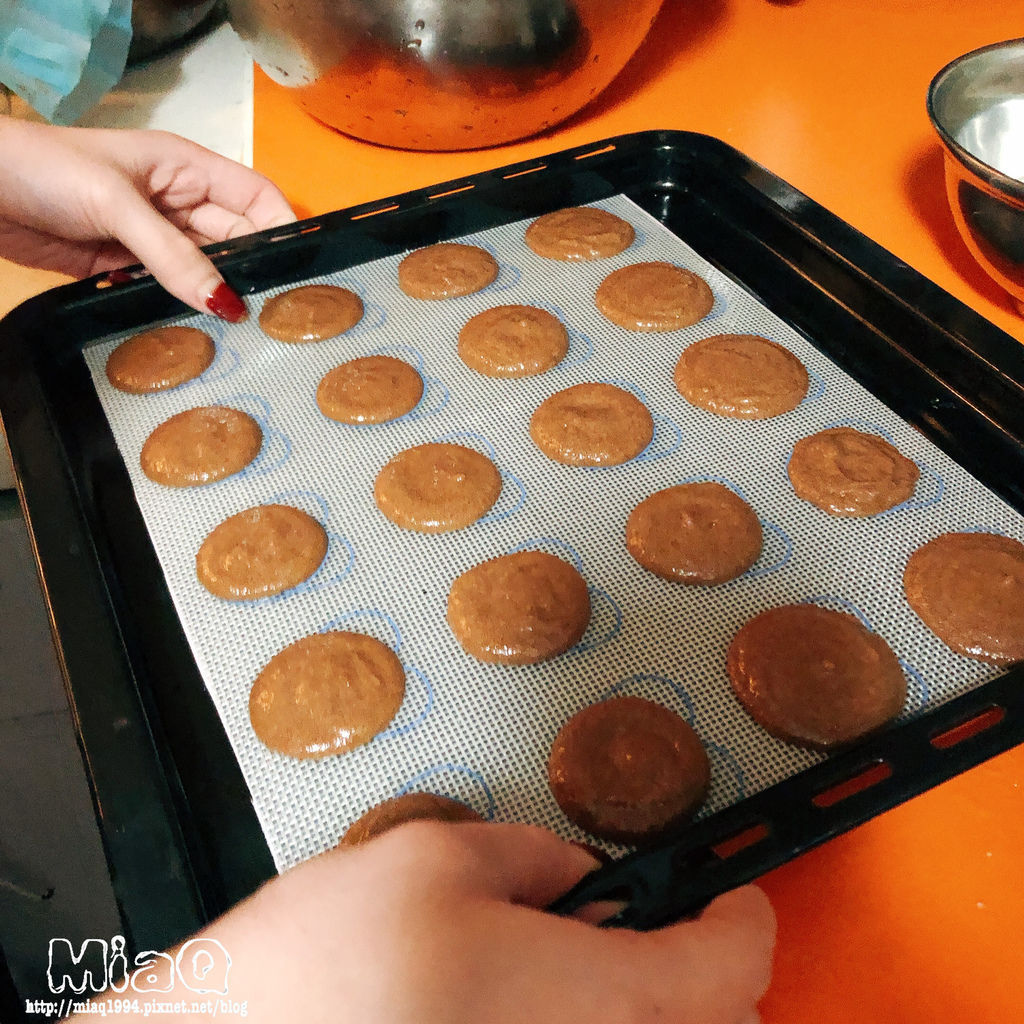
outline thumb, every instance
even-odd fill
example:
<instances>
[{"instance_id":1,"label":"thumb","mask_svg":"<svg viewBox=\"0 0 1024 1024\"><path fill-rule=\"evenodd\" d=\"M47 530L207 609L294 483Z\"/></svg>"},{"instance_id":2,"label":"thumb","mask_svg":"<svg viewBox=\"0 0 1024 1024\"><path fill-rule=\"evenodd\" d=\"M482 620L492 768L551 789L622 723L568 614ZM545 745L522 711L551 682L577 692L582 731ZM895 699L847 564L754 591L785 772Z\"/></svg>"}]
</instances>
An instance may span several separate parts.
<instances>
[{"instance_id":1,"label":"thumb","mask_svg":"<svg viewBox=\"0 0 1024 1024\"><path fill-rule=\"evenodd\" d=\"M203 312L210 312L230 322L239 322L248 316L242 299L227 284L208 256L190 239L166 219L135 189L122 190L116 205L107 215L107 230L144 265L167 291L193 308Z\"/></svg>"},{"instance_id":2,"label":"thumb","mask_svg":"<svg viewBox=\"0 0 1024 1024\"><path fill-rule=\"evenodd\" d=\"M776 934L775 914L765 893L756 885L747 885L721 895L711 902L695 920L680 923L651 934L659 936L667 949L678 955L681 950L688 950L696 963L702 960L715 964L715 969L702 979L705 991L712 990L716 984L721 993L741 994L755 1001L763 995L769 985ZM688 980L680 977L677 983L685 988Z\"/></svg>"}]
</instances>

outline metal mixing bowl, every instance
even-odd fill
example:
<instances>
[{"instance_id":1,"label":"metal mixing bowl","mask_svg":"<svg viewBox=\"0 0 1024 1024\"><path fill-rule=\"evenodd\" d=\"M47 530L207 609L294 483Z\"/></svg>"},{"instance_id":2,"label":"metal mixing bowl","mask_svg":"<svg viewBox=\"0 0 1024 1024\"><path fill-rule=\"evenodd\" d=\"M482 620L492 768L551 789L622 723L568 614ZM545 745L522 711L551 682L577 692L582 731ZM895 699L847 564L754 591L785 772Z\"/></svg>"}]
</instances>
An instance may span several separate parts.
<instances>
[{"instance_id":1,"label":"metal mixing bowl","mask_svg":"<svg viewBox=\"0 0 1024 1024\"><path fill-rule=\"evenodd\" d=\"M223 15L218 0L132 0L131 17L132 37L127 60L129 66L158 56L213 25Z\"/></svg>"},{"instance_id":2,"label":"metal mixing bowl","mask_svg":"<svg viewBox=\"0 0 1024 1024\"><path fill-rule=\"evenodd\" d=\"M944 146L945 179L948 199L958 230L977 261L1015 300L1024 314L1024 38L990 45L963 55L940 70L931 83L927 97L928 114Z\"/></svg>"},{"instance_id":3,"label":"metal mixing bowl","mask_svg":"<svg viewBox=\"0 0 1024 1024\"><path fill-rule=\"evenodd\" d=\"M296 101L314 117L350 135L387 146L423 150L460 150L491 146L535 134L569 117L598 94L627 63L647 32L663 0L287 0L227 0L228 18L256 61L273 80L294 90Z\"/></svg>"}]
</instances>

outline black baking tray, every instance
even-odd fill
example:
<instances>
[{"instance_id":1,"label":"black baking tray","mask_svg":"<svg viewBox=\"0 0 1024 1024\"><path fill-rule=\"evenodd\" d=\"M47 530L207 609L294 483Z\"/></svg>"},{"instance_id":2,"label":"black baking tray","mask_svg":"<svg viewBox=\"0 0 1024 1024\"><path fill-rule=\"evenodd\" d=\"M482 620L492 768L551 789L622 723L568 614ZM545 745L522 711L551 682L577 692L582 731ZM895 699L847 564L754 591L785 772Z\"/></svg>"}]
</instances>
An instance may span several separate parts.
<instances>
[{"instance_id":1,"label":"black baking tray","mask_svg":"<svg viewBox=\"0 0 1024 1024\"><path fill-rule=\"evenodd\" d=\"M53 290L25 303L0 322L0 407L129 947L165 949L248 894L275 871L245 784L184 637L123 464L80 353L85 343L188 312L140 270L130 282L111 285L99 277ZM541 213L624 193L743 287L1016 509L1024 513L1024 347L807 197L717 139L691 133L658 131L622 136L315 218L210 248L227 281L245 295ZM1024 665L991 682L844 750L800 774L689 826L655 850L633 854L598 871L555 906L566 911L593 898L625 898L630 904L617 920L646 929L686 915L713 897L1024 740Z\"/></svg>"}]
</instances>

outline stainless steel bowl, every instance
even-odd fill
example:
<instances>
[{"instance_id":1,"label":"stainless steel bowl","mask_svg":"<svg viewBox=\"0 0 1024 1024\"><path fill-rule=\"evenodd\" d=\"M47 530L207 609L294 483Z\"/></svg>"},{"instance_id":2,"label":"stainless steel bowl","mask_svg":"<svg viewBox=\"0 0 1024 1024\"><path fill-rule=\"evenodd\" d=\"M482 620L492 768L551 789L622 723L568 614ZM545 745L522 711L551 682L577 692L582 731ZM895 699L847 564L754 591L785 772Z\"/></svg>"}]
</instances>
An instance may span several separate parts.
<instances>
[{"instance_id":1,"label":"stainless steel bowl","mask_svg":"<svg viewBox=\"0 0 1024 1024\"><path fill-rule=\"evenodd\" d=\"M976 260L1014 299L1024 314L1024 38L990 45L963 55L944 67L932 80L927 96L927 112L944 146L945 181L948 199L957 228Z\"/></svg>"},{"instance_id":2,"label":"stainless steel bowl","mask_svg":"<svg viewBox=\"0 0 1024 1024\"><path fill-rule=\"evenodd\" d=\"M129 66L158 56L211 26L224 17L218 0L133 0L131 12L132 38L127 59Z\"/></svg>"},{"instance_id":3,"label":"stainless steel bowl","mask_svg":"<svg viewBox=\"0 0 1024 1024\"><path fill-rule=\"evenodd\" d=\"M535 134L566 119L595 97L627 63L647 32L663 0L288 0L227 0L228 19L261 68L277 82L293 89L296 101L314 117L350 135L387 146L421 150L460 150L491 146Z\"/></svg>"}]
</instances>

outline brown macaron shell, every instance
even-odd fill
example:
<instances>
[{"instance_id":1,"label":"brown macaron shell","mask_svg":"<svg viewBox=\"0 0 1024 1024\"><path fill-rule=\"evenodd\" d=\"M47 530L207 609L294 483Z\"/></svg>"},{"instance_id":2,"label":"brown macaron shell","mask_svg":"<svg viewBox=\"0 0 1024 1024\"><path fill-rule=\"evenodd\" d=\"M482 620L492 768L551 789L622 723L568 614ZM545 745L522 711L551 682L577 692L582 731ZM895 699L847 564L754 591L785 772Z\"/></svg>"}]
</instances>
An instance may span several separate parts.
<instances>
[{"instance_id":1,"label":"brown macaron shell","mask_svg":"<svg viewBox=\"0 0 1024 1024\"><path fill-rule=\"evenodd\" d=\"M458 355L465 365L485 376L497 378L514 379L540 374L556 366L567 354L569 343L568 332L559 319L545 310L525 305L502 305L485 310L471 318L461 329L458 339Z\"/></svg>"},{"instance_id":2,"label":"brown macaron shell","mask_svg":"<svg viewBox=\"0 0 1024 1024\"><path fill-rule=\"evenodd\" d=\"M627 266L612 272L599 285L595 295L595 303L600 313L613 323L627 330L642 332L665 332L689 327L703 319L713 308L714 296L706 281L691 271L666 262L647 262Z\"/></svg>"},{"instance_id":3,"label":"brown macaron shell","mask_svg":"<svg viewBox=\"0 0 1024 1024\"><path fill-rule=\"evenodd\" d=\"M940 535L912 552L904 571L903 584L908 603L928 628L951 649L970 658L1001 665L1024 661L1024 544L1010 537L984 532L955 532Z\"/></svg>"},{"instance_id":4,"label":"brown macaron shell","mask_svg":"<svg viewBox=\"0 0 1024 1024\"><path fill-rule=\"evenodd\" d=\"M535 409L530 421L530 436L538 448L553 461L572 466L614 466L627 462L641 453L652 440L654 432L653 418L644 403L629 392L608 383L581 383L557 392L546 399Z\"/></svg>"},{"instance_id":5,"label":"brown macaron shell","mask_svg":"<svg viewBox=\"0 0 1024 1024\"><path fill-rule=\"evenodd\" d=\"M727 670L734 693L756 722L775 737L812 749L830 750L876 731L901 713L907 696L906 678L895 654L883 638L867 629L855 616L810 604L774 607L752 618L735 635L727 653Z\"/></svg>"},{"instance_id":6,"label":"brown macaron shell","mask_svg":"<svg viewBox=\"0 0 1024 1024\"><path fill-rule=\"evenodd\" d=\"M641 566L668 580L691 585L717 585L739 577L756 562L762 549L763 533L759 519L749 504L724 485L709 481L682 484L657 491L635 507L628 517L625 530L627 551Z\"/></svg>"},{"instance_id":7,"label":"brown macaron shell","mask_svg":"<svg viewBox=\"0 0 1024 1024\"><path fill-rule=\"evenodd\" d=\"M327 535L322 525L302 510L287 505L269 504L246 509L224 520L205 538L196 555L197 578L210 593L225 600L253 600L273 595L295 587L313 575L322 563L328 549Z\"/></svg>"},{"instance_id":8,"label":"brown macaron shell","mask_svg":"<svg viewBox=\"0 0 1024 1024\"><path fill-rule=\"evenodd\" d=\"M796 408L807 394L809 378L803 363L786 348L758 335L740 334L719 334L702 339L688 346L680 356L674 371L675 388L691 404L722 416L739 419L763 419L775 417Z\"/></svg>"},{"instance_id":9,"label":"brown macaron shell","mask_svg":"<svg viewBox=\"0 0 1024 1024\"><path fill-rule=\"evenodd\" d=\"M466 652L483 662L510 665L525 665L553 658L566 651L580 640L589 625L591 610L588 588L580 573L569 563L547 552L528 550L490 559L474 566L459 576L452 584L447 605L447 619L458 642Z\"/></svg>"},{"instance_id":10,"label":"brown macaron shell","mask_svg":"<svg viewBox=\"0 0 1024 1024\"><path fill-rule=\"evenodd\" d=\"M564 208L539 217L528 226L525 233L525 242L530 249L543 258L562 261L592 261L616 255L630 246L635 239L635 231L627 221L600 208L583 206Z\"/></svg>"},{"instance_id":11,"label":"brown macaron shell","mask_svg":"<svg viewBox=\"0 0 1024 1024\"><path fill-rule=\"evenodd\" d=\"M479 813L461 801L433 793L423 792L410 792L397 797L393 797L376 804L350 825L339 841L340 846L357 846L381 835L406 822L428 820L448 823L481 822L485 820Z\"/></svg>"},{"instance_id":12,"label":"brown macaron shell","mask_svg":"<svg viewBox=\"0 0 1024 1024\"><path fill-rule=\"evenodd\" d=\"M483 248L466 244L445 242L418 249L404 257L398 268L398 280L400 289L413 298L424 300L440 300L459 297L477 292L493 282L498 277L499 267L493 256Z\"/></svg>"},{"instance_id":13,"label":"brown macaron shell","mask_svg":"<svg viewBox=\"0 0 1024 1024\"><path fill-rule=\"evenodd\" d=\"M267 299L259 315L259 324L264 333L274 339L285 343L296 344L316 342L333 338L351 329L363 318L364 308L361 298L348 289L333 285L313 284L293 288Z\"/></svg>"},{"instance_id":14,"label":"brown macaron shell","mask_svg":"<svg viewBox=\"0 0 1024 1024\"><path fill-rule=\"evenodd\" d=\"M835 517L868 517L900 505L913 495L920 473L918 466L882 437L847 427L825 429L795 442L787 468L789 478L797 496Z\"/></svg>"},{"instance_id":15,"label":"brown macaron shell","mask_svg":"<svg viewBox=\"0 0 1024 1024\"><path fill-rule=\"evenodd\" d=\"M215 345L209 334L196 328L175 325L156 328L137 334L118 345L109 355L105 367L107 377L112 386L124 393L143 394L169 390L198 377L212 364L216 353Z\"/></svg>"},{"instance_id":16,"label":"brown macaron shell","mask_svg":"<svg viewBox=\"0 0 1024 1024\"><path fill-rule=\"evenodd\" d=\"M707 796L711 776L710 761L698 735L683 718L661 705L636 696L611 698L583 709L565 723L552 745L548 767L549 785L557 803L570 820L594 836L613 842L629 844L651 843L692 816Z\"/></svg>"},{"instance_id":17,"label":"brown macaron shell","mask_svg":"<svg viewBox=\"0 0 1024 1024\"><path fill-rule=\"evenodd\" d=\"M203 486L239 472L255 459L262 448L263 434L259 424L248 414L228 406L204 406L183 411L162 422L151 433L143 445L140 455L140 465L146 476L154 482L173 487Z\"/></svg>"},{"instance_id":18,"label":"brown macaron shell","mask_svg":"<svg viewBox=\"0 0 1024 1024\"><path fill-rule=\"evenodd\" d=\"M465 528L484 516L496 502L502 490L502 477L494 463L482 453L456 444L434 442L406 449L392 457L379 472L374 482L374 500L381 512L399 527L425 533L441 533Z\"/></svg>"},{"instance_id":19,"label":"brown macaron shell","mask_svg":"<svg viewBox=\"0 0 1024 1024\"><path fill-rule=\"evenodd\" d=\"M297 759L315 759L347 752L367 743L386 728L398 712L405 695L405 670L395 652L379 641L364 634L342 631L332 631L303 637L278 652L259 673L251 688L249 702L250 721L257 737L273 751Z\"/></svg>"},{"instance_id":20,"label":"brown macaron shell","mask_svg":"<svg viewBox=\"0 0 1024 1024\"><path fill-rule=\"evenodd\" d=\"M352 425L385 423L400 418L413 410L422 398L424 387L423 379L417 370L405 361L387 355L372 355L351 360L332 369L321 379L316 394L316 402L321 412L330 419Z\"/></svg>"}]
</instances>

